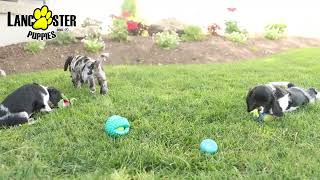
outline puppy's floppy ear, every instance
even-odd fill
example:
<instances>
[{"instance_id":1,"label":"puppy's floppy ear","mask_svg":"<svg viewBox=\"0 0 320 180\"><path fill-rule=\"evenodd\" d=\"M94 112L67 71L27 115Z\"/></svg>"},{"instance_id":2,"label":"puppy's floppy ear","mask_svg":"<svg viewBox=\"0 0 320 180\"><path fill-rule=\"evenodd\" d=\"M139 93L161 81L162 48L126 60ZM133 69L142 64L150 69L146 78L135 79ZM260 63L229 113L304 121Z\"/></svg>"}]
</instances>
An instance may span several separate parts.
<instances>
[{"instance_id":1,"label":"puppy's floppy ear","mask_svg":"<svg viewBox=\"0 0 320 180\"><path fill-rule=\"evenodd\" d=\"M272 105L272 109L273 115L280 117L283 116L283 112L281 107L280 106L280 105L275 96L276 95L272 95L272 103L271 101Z\"/></svg>"},{"instance_id":2,"label":"puppy's floppy ear","mask_svg":"<svg viewBox=\"0 0 320 180\"><path fill-rule=\"evenodd\" d=\"M95 69L99 69L98 68L102 67L102 60L96 60L93 65L94 70Z\"/></svg>"},{"instance_id":3,"label":"puppy's floppy ear","mask_svg":"<svg viewBox=\"0 0 320 180\"><path fill-rule=\"evenodd\" d=\"M295 87L295 84L291 83L288 83L287 88Z\"/></svg>"},{"instance_id":4,"label":"puppy's floppy ear","mask_svg":"<svg viewBox=\"0 0 320 180\"><path fill-rule=\"evenodd\" d=\"M246 99L247 107L247 112L251 112L252 111L254 107L253 108L254 104L252 97L254 89L250 88L247 95Z\"/></svg>"},{"instance_id":5,"label":"puppy's floppy ear","mask_svg":"<svg viewBox=\"0 0 320 180\"><path fill-rule=\"evenodd\" d=\"M99 56L101 57L103 61L105 61L110 57L110 53L103 53Z\"/></svg>"},{"instance_id":6,"label":"puppy's floppy ear","mask_svg":"<svg viewBox=\"0 0 320 180\"><path fill-rule=\"evenodd\" d=\"M57 106L59 101L63 98L62 97L61 92L57 89L52 87L48 87L47 89L49 93L49 99L51 103L55 106Z\"/></svg>"},{"instance_id":7,"label":"puppy's floppy ear","mask_svg":"<svg viewBox=\"0 0 320 180\"><path fill-rule=\"evenodd\" d=\"M68 67L69 65L70 67L73 57L74 56L69 56L66 61L64 67L64 71L67 71Z\"/></svg>"}]
</instances>

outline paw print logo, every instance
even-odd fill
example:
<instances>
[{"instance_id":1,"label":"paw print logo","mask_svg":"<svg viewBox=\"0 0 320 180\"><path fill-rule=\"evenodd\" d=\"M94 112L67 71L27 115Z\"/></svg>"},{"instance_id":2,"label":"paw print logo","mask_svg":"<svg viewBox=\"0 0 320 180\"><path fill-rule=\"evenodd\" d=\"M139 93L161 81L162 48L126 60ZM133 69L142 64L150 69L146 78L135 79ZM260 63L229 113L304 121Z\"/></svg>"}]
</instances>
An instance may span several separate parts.
<instances>
[{"instance_id":1,"label":"paw print logo","mask_svg":"<svg viewBox=\"0 0 320 180\"><path fill-rule=\"evenodd\" d=\"M36 8L34 11L33 15L36 20L33 25L33 29L37 30L42 29L42 30L46 30L51 23L52 25L52 12L48 9L49 8L45 5L40 8L42 9Z\"/></svg>"}]
</instances>

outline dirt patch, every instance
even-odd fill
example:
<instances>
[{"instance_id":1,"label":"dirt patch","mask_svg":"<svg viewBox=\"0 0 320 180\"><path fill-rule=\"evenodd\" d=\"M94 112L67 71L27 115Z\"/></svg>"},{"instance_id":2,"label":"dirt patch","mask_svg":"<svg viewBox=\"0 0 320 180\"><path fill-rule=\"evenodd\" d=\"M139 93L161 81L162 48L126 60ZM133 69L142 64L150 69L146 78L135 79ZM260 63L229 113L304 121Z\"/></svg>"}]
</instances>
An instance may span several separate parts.
<instances>
[{"instance_id":1,"label":"dirt patch","mask_svg":"<svg viewBox=\"0 0 320 180\"><path fill-rule=\"evenodd\" d=\"M276 41L273 41L262 38L251 39L245 44L240 44L231 42L221 37L211 37L206 40L198 42L187 42L181 43L177 49L171 50L164 50L156 46L153 42L152 38L148 37L133 37L129 43L124 43L105 41L106 45L105 52L111 52L110 60L105 64L195 64L228 62L246 59L261 57L286 50L292 48L315 47L320 47L320 40L314 39L296 37L292 37ZM24 43L0 47L0 67L8 74L62 68L67 56L81 54L96 58L99 54L86 53L81 42L63 46L59 46L48 43L44 50L37 54L28 53L23 50Z\"/></svg>"}]
</instances>

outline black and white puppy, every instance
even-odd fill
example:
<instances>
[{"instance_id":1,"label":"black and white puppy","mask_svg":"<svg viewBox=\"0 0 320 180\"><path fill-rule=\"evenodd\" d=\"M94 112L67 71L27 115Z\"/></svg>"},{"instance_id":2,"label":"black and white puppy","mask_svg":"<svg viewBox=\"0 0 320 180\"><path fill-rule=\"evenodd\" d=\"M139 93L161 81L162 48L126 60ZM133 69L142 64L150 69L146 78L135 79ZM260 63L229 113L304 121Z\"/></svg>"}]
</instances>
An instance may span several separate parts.
<instances>
[{"instance_id":1,"label":"black and white puppy","mask_svg":"<svg viewBox=\"0 0 320 180\"><path fill-rule=\"evenodd\" d=\"M287 82L276 82L270 83L264 85L260 85L256 86L248 92L246 100L247 106L247 111L250 112L258 108L259 113L267 113L272 114L279 117L283 116L284 112L288 112L293 111L304 105L315 102L316 100L320 98L320 94L318 92L315 88L310 88L306 90L302 88L298 87L291 83Z\"/></svg>"},{"instance_id":2,"label":"black and white puppy","mask_svg":"<svg viewBox=\"0 0 320 180\"><path fill-rule=\"evenodd\" d=\"M97 79L100 86L100 94L106 94L108 90L105 72L104 71L102 65L102 61L109 57L109 53L105 53L101 55L102 59L100 60L95 60L86 56L80 56L82 55L74 56L69 56L66 61L64 67L64 71L67 71L69 66L69 71L71 72L71 76L74 87L78 88L82 86L81 85L85 83L89 84L89 87L92 93L95 92L95 79Z\"/></svg>"},{"instance_id":3,"label":"black and white puppy","mask_svg":"<svg viewBox=\"0 0 320 180\"><path fill-rule=\"evenodd\" d=\"M27 84L19 88L5 98L3 102L0 105L0 127L8 126L12 126L22 124L29 122L31 116L35 113L40 111L43 112L48 112L52 111L52 108L57 107L59 102L62 98L60 91L56 89L51 87L46 87L35 83L33 84Z\"/></svg>"}]
</instances>

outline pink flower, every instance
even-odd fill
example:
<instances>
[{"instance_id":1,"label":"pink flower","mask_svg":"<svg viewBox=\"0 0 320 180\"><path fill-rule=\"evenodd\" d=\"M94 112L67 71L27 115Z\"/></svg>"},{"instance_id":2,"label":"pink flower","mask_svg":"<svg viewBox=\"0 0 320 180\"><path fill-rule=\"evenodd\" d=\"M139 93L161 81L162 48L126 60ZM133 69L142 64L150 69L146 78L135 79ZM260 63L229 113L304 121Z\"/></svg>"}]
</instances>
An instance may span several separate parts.
<instances>
[{"instance_id":1,"label":"pink flower","mask_svg":"<svg viewBox=\"0 0 320 180\"><path fill-rule=\"evenodd\" d=\"M122 16L125 17L125 18L130 16L130 13L126 10L122 12Z\"/></svg>"},{"instance_id":2,"label":"pink flower","mask_svg":"<svg viewBox=\"0 0 320 180\"><path fill-rule=\"evenodd\" d=\"M234 12L238 9L234 8L228 8L226 9L230 12Z\"/></svg>"}]
</instances>

